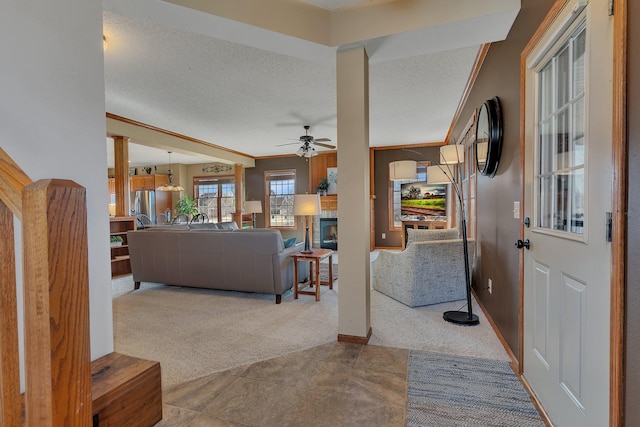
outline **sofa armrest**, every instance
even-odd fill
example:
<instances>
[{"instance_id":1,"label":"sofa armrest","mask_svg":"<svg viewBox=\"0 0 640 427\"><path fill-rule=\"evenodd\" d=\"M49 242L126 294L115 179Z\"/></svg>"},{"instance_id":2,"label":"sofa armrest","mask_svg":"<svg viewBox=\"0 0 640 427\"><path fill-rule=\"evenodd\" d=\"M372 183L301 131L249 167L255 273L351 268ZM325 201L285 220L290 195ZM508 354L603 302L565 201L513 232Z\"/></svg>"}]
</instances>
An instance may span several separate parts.
<instances>
[{"instance_id":1,"label":"sofa armrest","mask_svg":"<svg viewBox=\"0 0 640 427\"><path fill-rule=\"evenodd\" d=\"M379 250L378 257L372 262L371 275L372 287L377 290L385 289L395 281L392 277L407 271L405 267L408 258L406 251L383 250ZM408 280L408 276L403 279Z\"/></svg>"},{"instance_id":2,"label":"sofa armrest","mask_svg":"<svg viewBox=\"0 0 640 427\"><path fill-rule=\"evenodd\" d=\"M292 254L302 251L304 248L304 243L299 243L288 248L284 248L281 252L274 254L273 260L274 264L274 291L276 295L280 295L292 287L294 279Z\"/></svg>"}]
</instances>

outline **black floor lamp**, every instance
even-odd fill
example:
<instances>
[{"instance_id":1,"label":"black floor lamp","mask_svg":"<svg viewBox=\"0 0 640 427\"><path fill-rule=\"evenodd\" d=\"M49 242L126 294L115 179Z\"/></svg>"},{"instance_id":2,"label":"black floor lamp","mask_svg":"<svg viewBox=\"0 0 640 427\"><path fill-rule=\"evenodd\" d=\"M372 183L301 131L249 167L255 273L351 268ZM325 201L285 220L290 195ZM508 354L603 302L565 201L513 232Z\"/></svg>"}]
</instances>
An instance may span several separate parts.
<instances>
[{"instance_id":1,"label":"black floor lamp","mask_svg":"<svg viewBox=\"0 0 640 427\"><path fill-rule=\"evenodd\" d=\"M464 146L455 144L440 146L440 162L437 164L427 156L417 151L409 149L404 150L419 155L435 164L427 167L427 184L450 184L453 188L460 206L460 210L464 261L467 311L447 311L443 313L444 320L452 323L469 326L479 325L478 315L473 314L471 296L471 282L465 204L461 185L462 177L460 168L456 166L464 160ZM390 163L390 179L410 182L416 180L417 162L409 160ZM456 178L456 169L458 173Z\"/></svg>"}]
</instances>

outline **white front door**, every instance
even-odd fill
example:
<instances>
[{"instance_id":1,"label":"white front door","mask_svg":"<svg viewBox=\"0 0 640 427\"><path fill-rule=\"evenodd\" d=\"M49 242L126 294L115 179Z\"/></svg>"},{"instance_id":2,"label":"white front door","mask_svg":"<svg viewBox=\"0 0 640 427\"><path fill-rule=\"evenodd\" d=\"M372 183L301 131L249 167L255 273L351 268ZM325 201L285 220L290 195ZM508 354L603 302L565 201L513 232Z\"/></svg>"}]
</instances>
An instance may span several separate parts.
<instances>
[{"instance_id":1,"label":"white front door","mask_svg":"<svg viewBox=\"0 0 640 427\"><path fill-rule=\"evenodd\" d=\"M525 216L530 220L524 234L530 245L524 256L524 331L523 374L556 426L607 426L609 413L609 334L611 249L606 237L606 221L612 205L612 122L613 18L608 16L608 0L573 1L567 3L526 58L525 101Z\"/></svg>"}]
</instances>

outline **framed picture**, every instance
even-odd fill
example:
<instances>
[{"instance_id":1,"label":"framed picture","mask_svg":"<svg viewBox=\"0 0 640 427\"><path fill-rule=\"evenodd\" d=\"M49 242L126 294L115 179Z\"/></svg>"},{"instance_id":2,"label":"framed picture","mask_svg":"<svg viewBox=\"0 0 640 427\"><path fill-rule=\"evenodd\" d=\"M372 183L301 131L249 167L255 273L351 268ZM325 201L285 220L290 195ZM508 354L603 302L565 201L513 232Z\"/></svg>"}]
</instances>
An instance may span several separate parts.
<instances>
[{"instance_id":1,"label":"framed picture","mask_svg":"<svg viewBox=\"0 0 640 427\"><path fill-rule=\"evenodd\" d=\"M406 215L430 217L437 216L446 216L446 208L447 184L427 184L426 182L402 183L401 190L401 215Z\"/></svg>"},{"instance_id":2,"label":"framed picture","mask_svg":"<svg viewBox=\"0 0 640 427\"><path fill-rule=\"evenodd\" d=\"M327 190L327 194L337 194L337 167L329 167L331 168L327 168L327 178L329 182L329 186Z\"/></svg>"}]
</instances>

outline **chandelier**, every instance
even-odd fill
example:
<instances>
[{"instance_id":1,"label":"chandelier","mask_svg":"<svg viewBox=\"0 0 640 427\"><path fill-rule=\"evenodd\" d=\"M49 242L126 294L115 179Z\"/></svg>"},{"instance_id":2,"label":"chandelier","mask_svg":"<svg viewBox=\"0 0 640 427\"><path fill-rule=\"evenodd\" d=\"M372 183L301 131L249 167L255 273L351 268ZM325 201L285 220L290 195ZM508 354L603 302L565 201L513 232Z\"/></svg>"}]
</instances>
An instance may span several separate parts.
<instances>
[{"instance_id":1,"label":"chandelier","mask_svg":"<svg viewBox=\"0 0 640 427\"><path fill-rule=\"evenodd\" d=\"M318 154L315 148L310 146L308 142L306 142L297 150L296 154L300 157L309 158L317 155Z\"/></svg>"},{"instance_id":2,"label":"chandelier","mask_svg":"<svg viewBox=\"0 0 640 427\"><path fill-rule=\"evenodd\" d=\"M157 187L156 190L159 191L184 191L184 187L180 185L175 185L172 183L173 175L171 167L171 153L170 151L168 152L169 158L169 166L168 173L169 183L167 184L163 184Z\"/></svg>"}]
</instances>

